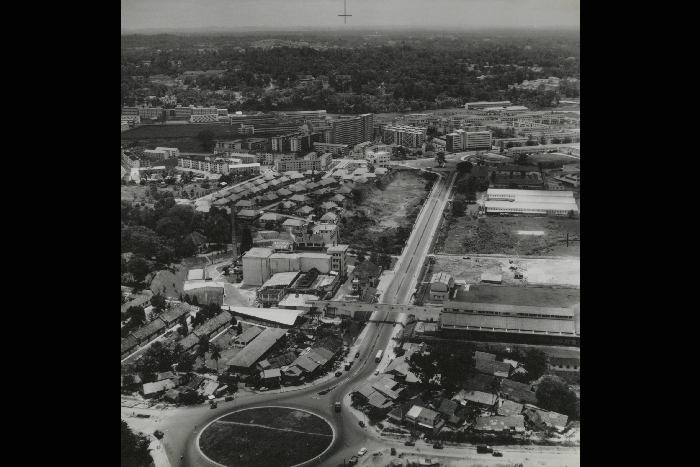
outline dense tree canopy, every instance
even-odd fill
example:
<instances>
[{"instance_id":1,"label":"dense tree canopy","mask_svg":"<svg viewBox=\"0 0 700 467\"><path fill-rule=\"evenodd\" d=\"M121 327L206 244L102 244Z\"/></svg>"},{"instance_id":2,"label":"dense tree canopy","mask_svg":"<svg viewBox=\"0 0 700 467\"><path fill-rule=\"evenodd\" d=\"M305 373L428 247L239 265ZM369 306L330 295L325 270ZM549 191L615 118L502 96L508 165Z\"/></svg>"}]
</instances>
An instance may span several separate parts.
<instances>
[{"instance_id":1,"label":"dense tree canopy","mask_svg":"<svg viewBox=\"0 0 700 467\"><path fill-rule=\"evenodd\" d=\"M138 435L132 431L124 420L121 420L121 467L147 467L151 465L152 461L152 457L150 456L149 441L147 437Z\"/></svg>"},{"instance_id":2,"label":"dense tree canopy","mask_svg":"<svg viewBox=\"0 0 700 467\"><path fill-rule=\"evenodd\" d=\"M474 358L475 346L470 343L458 344L451 342L441 342L429 347L429 353L415 352L408 360L409 368L420 380L420 384L426 388L438 386L449 391L457 390L467 377L474 373Z\"/></svg>"},{"instance_id":3,"label":"dense tree canopy","mask_svg":"<svg viewBox=\"0 0 700 467\"><path fill-rule=\"evenodd\" d=\"M570 416L577 416L577 399L576 395L561 378L553 376L545 376L539 384L536 393L538 407Z\"/></svg>"}]
</instances>

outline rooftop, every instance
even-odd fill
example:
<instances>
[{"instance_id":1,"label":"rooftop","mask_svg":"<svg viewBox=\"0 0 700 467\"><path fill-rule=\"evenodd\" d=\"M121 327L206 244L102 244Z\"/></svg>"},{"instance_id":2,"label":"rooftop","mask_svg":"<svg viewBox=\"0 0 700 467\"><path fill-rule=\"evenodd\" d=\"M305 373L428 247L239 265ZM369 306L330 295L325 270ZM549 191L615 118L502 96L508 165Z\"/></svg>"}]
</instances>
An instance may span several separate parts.
<instances>
[{"instance_id":1,"label":"rooftop","mask_svg":"<svg viewBox=\"0 0 700 467\"><path fill-rule=\"evenodd\" d=\"M251 342L239 353L232 359L225 363L228 366L233 366L247 368L251 366L281 338L287 333L287 330L278 328L267 328L256 338Z\"/></svg>"},{"instance_id":2,"label":"rooftop","mask_svg":"<svg viewBox=\"0 0 700 467\"><path fill-rule=\"evenodd\" d=\"M266 308L244 307L229 307L228 307L232 315L236 316L240 315L253 318L272 322L288 326L292 326L296 320L298 316L304 314L304 310L295 310L275 308Z\"/></svg>"}]
</instances>

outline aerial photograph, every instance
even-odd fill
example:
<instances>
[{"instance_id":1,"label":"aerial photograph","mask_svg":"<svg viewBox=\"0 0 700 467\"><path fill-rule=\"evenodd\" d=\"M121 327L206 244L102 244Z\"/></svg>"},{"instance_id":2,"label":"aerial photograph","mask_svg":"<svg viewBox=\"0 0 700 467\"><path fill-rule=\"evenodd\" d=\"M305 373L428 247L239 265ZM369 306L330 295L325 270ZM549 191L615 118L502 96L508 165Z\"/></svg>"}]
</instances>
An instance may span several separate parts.
<instances>
[{"instance_id":1,"label":"aerial photograph","mask_svg":"<svg viewBox=\"0 0 700 467\"><path fill-rule=\"evenodd\" d=\"M580 456L580 0L121 0L121 467L579 467Z\"/></svg>"}]
</instances>

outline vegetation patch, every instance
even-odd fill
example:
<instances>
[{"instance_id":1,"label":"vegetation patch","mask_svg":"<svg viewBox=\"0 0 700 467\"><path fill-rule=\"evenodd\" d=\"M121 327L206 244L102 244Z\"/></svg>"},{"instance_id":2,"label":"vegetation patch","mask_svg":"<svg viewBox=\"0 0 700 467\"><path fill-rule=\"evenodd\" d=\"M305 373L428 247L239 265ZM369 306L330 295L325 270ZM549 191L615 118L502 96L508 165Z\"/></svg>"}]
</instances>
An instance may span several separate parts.
<instances>
[{"instance_id":1,"label":"vegetation patch","mask_svg":"<svg viewBox=\"0 0 700 467\"><path fill-rule=\"evenodd\" d=\"M260 467L287 467L307 461L322 453L331 443L333 439L332 430L327 422L316 415L293 409L268 407L241 411L226 416L212 423L202 432L199 442L200 448L207 457L221 464L231 467L255 466Z\"/></svg>"}]
</instances>

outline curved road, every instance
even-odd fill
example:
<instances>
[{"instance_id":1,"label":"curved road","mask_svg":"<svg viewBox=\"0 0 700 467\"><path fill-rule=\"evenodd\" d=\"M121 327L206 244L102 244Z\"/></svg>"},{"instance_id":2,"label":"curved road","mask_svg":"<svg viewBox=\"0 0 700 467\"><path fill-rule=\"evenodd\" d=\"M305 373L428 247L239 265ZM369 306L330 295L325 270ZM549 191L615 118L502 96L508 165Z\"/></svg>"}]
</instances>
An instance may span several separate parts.
<instances>
[{"instance_id":1,"label":"curved road","mask_svg":"<svg viewBox=\"0 0 700 467\"><path fill-rule=\"evenodd\" d=\"M304 409L328 419L336 429L336 437L331 447L323 457L311 465L335 466L354 455L362 447L373 449L395 443L384 441L379 441L369 435L367 431L359 426L357 419L345 407L340 414L334 411L334 403L339 402L354 389L372 376L377 364L374 360L377 350L386 348L390 340L393 325L369 322L370 327L360 349L360 365L342 376L314 386L286 392L274 391L262 394L239 393L235 401L219 403L218 409L212 409L205 405L178 409L177 413L164 419L161 428L166 433L163 441L172 467L187 466L208 467L212 465L199 454L196 444L197 435L206 424L223 414L237 409L268 405L281 405ZM382 303L393 304L407 304L411 298L419 272L445 205L456 173L452 170L447 177L440 178L420 214L395 271L393 279L383 295ZM316 393L329 388L334 388L328 394L320 395Z\"/></svg>"}]
</instances>

